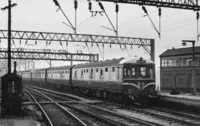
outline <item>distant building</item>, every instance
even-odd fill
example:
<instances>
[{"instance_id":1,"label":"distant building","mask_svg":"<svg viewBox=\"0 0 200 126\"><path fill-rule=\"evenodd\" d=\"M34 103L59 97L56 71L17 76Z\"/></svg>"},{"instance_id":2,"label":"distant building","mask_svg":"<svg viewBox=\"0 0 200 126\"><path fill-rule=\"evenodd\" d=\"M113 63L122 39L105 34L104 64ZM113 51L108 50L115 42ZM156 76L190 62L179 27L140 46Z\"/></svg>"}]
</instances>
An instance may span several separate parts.
<instances>
[{"instance_id":1,"label":"distant building","mask_svg":"<svg viewBox=\"0 0 200 126\"><path fill-rule=\"evenodd\" d=\"M160 84L161 90L170 90L175 89L179 91L186 91L191 92L193 88L192 81L192 63L191 65L193 51L191 46L189 48L169 49L164 52L160 55ZM198 90L200 91L200 47L198 46L199 47L195 47L195 59L197 62L195 65L195 82Z\"/></svg>"}]
</instances>

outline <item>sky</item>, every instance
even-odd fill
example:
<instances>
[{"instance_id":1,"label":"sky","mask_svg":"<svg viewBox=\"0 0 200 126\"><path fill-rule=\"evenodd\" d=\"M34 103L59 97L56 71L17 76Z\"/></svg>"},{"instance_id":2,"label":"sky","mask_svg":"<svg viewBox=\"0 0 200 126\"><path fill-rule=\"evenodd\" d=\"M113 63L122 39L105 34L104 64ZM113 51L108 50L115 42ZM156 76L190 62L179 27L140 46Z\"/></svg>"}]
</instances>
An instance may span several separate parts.
<instances>
[{"instance_id":1,"label":"sky","mask_svg":"<svg viewBox=\"0 0 200 126\"><path fill-rule=\"evenodd\" d=\"M181 40L197 40L197 27L196 12L190 10L186 10L167 8L162 8L161 25L161 38L159 38L149 19L143 11L141 6L137 5L129 4L119 4L119 20L118 24L119 28L119 36L131 37L135 37L150 38L155 39L155 56L156 60L155 62L158 69L160 64L159 55L168 49L175 48L184 48L181 44ZM73 33L73 30L66 25L61 22L68 23L66 19L61 12L62 11L57 11L58 7L54 4L53 0L12 0L12 3L16 3L18 5L12 8L12 30L18 30L33 31L46 32ZM92 17L88 9L88 0L78 0L77 19L77 33L84 34L110 35L115 36L114 32L104 28L101 26L112 28L106 16L97 15L94 17ZM138 48L138 46L134 46L132 50L130 46L128 46L128 51L124 49L120 49L118 45L113 45L111 49L109 45L106 45L104 51L104 56L100 55L100 60L105 59L109 59L116 58L133 56L137 55L142 56L149 58L148 54L144 50L143 48ZM87 47L83 44L74 43L70 43L68 47L63 44L63 46L56 42L55 42L48 46L45 45L45 42L42 42L34 46L26 45L25 44L19 45L19 42L16 41L15 45L12 45L12 47L18 47L40 49L64 49L70 52L77 52L77 50L81 50L85 53L89 53ZM74 0L58 0L61 7L68 17L73 25L75 21ZM116 22L115 5L114 3L106 2L102 2L107 13L115 27ZM159 24L158 9L157 7L145 6L151 18L158 29ZM0 29L7 29L7 19L8 21L7 11L0 11ZM48 63L43 61L36 63L36 68L47 67ZM0 0L0 8L7 6L9 0ZM92 50L90 45L90 52L93 50L94 53L102 52L102 48L98 49L95 45ZM97 2L93 1L92 4L93 10L100 10ZM53 62L53 66L66 65L66 62ZM2 48L7 46L7 41L3 40L0 45ZM199 42L195 44L199 47ZM189 43L187 47L191 46ZM31 40L29 43L31 44Z\"/></svg>"}]
</instances>

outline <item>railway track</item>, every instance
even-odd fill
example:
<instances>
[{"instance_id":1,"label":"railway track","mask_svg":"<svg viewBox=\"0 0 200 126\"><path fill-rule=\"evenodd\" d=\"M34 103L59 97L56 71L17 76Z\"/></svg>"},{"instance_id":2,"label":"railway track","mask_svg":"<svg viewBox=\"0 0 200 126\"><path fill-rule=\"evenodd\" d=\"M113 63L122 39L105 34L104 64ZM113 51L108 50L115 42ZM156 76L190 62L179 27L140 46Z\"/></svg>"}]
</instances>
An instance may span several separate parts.
<instances>
[{"instance_id":1,"label":"railway track","mask_svg":"<svg viewBox=\"0 0 200 126\"><path fill-rule=\"evenodd\" d=\"M120 113L124 115L137 117L138 118L142 118L149 121L149 122L153 122L162 125L182 125L199 126L200 124L200 117L197 115L191 113L179 112L167 109L163 109L156 107L149 107L151 106L146 107L136 106L132 107L123 105L115 104L109 105L104 102L101 102L95 105L96 106L102 108L106 108L106 110L111 110L109 111Z\"/></svg>"},{"instance_id":2,"label":"railway track","mask_svg":"<svg viewBox=\"0 0 200 126\"><path fill-rule=\"evenodd\" d=\"M50 98L40 92L37 92L42 95L47 99L52 102L48 104L40 104L34 97L30 92L29 94L27 90L26 92L32 97L33 100L34 98L34 102L36 102L38 106L48 122L49 125L52 126L88 126L73 114L65 108L57 103L57 102L54 101Z\"/></svg>"},{"instance_id":3,"label":"railway track","mask_svg":"<svg viewBox=\"0 0 200 126\"><path fill-rule=\"evenodd\" d=\"M106 110L101 108L94 107L94 106L83 103L79 101L75 101L77 102L71 102L70 104L65 103L61 103L62 105L66 107L66 109L72 112L77 114L77 118L78 117L85 122L87 121L87 122L86 124L93 126L97 124L101 126L102 125L106 125L111 126L109 125L120 126L138 126L136 125L145 126L161 126L161 125L143 120L142 119L138 119L133 117L125 116L121 114L114 113L111 111ZM51 94L47 94L47 92L45 92L45 95L49 95L52 96L52 92ZM91 118L91 117L94 119L89 119L88 119L88 115ZM54 99L55 97L60 97L55 95L54 94ZM64 100L66 99L62 97ZM90 122L89 123L88 120L90 120ZM97 118L99 120L97 121ZM82 113L84 114L79 114ZM92 121L93 120L95 121Z\"/></svg>"},{"instance_id":4,"label":"railway track","mask_svg":"<svg viewBox=\"0 0 200 126\"><path fill-rule=\"evenodd\" d=\"M158 124L161 121L163 124L168 125L174 125L176 126L181 125L190 126L200 126L200 119L199 115L193 114L191 113L179 112L167 109L160 108L147 106L146 107L142 106L137 106L135 105L132 107L124 105L113 103L110 106L109 102L108 104L104 103L105 104L96 104L96 106L105 108L115 112L122 113L127 113L127 115L129 115L131 114L135 116L146 118L147 120L151 120L155 122L157 122L157 120L159 120Z\"/></svg>"}]
</instances>

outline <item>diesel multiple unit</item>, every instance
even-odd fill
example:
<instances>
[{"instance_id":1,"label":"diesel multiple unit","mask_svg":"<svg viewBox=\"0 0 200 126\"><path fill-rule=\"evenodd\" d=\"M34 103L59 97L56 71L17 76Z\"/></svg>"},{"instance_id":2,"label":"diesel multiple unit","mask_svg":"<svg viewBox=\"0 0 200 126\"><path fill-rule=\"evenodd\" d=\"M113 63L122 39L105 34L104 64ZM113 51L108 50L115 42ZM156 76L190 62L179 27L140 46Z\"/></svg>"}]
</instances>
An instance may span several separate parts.
<instances>
[{"instance_id":1,"label":"diesel multiple unit","mask_svg":"<svg viewBox=\"0 0 200 126\"><path fill-rule=\"evenodd\" d=\"M80 64L71 66L57 67L48 68L42 69L37 69L33 71L24 71L19 72L22 76L24 81L28 81L45 84L55 84L59 87L66 86L76 91L93 95L97 97L105 98L114 99L121 101L127 100L138 101L143 103L148 102L149 98L153 98L157 94L155 88L156 87L155 80L155 63L151 60L145 59L141 57L132 57L130 58L125 58L115 59L97 62L92 63Z\"/></svg>"}]
</instances>

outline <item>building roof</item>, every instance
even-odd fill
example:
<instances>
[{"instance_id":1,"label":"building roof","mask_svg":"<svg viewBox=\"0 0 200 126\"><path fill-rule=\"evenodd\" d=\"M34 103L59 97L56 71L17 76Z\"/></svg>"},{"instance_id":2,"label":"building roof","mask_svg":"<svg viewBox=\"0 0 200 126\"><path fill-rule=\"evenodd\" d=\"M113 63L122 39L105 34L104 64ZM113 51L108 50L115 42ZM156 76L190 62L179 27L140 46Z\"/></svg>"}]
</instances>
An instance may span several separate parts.
<instances>
[{"instance_id":1,"label":"building roof","mask_svg":"<svg viewBox=\"0 0 200 126\"><path fill-rule=\"evenodd\" d=\"M160 55L160 57L164 57L175 56L190 55L192 55L193 52L192 47L187 47L189 48L182 48L174 49L176 48L168 49ZM195 54L200 54L200 46L196 46L198 47L195 47Z\"/></svg>"}]
</instances>

